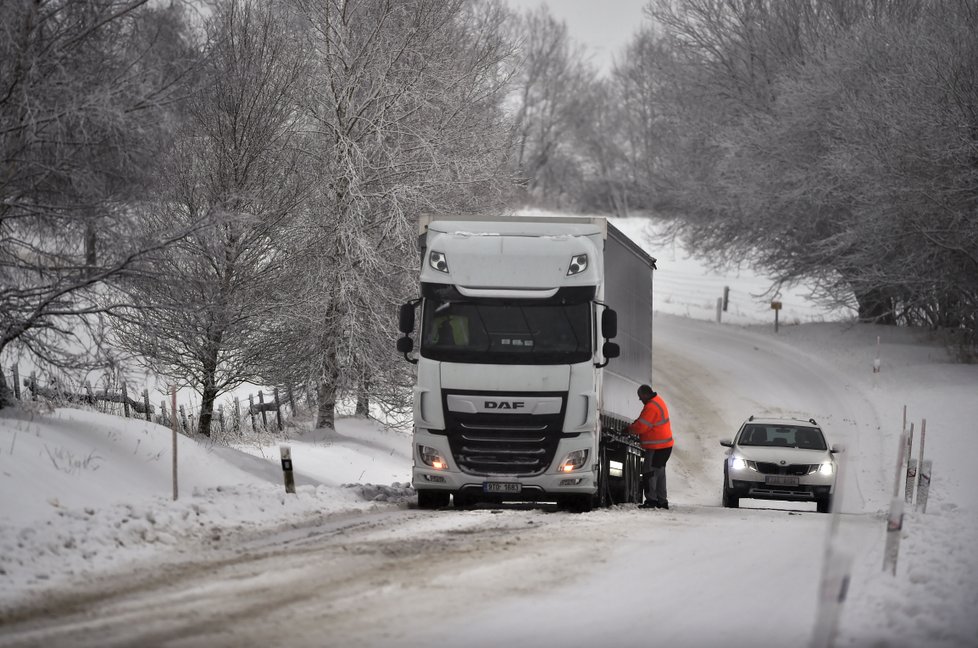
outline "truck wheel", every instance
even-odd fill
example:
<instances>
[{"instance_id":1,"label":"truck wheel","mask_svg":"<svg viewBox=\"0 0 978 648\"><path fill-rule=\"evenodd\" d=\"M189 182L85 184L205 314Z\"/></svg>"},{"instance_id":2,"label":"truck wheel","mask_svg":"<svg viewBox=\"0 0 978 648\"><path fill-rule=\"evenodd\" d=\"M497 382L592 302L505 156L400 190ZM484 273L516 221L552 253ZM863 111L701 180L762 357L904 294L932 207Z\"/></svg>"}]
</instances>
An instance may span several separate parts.
<instances>
[{"instance_id":1,"label":"truck wheel","mask_svg":"<svg viewBox=\"0 0 978 648\"><path fill-rule=\"evenodd\" d=\"M567 503L568 508L571 512L580 513L586 513L593 510L597 496L587 495L578 495L570 498Z\"/></svg>"},{"instance_id":2,"label":"truck wheel","mask_svg":"<svg viewBox=\"0 0 978 648\"><path fill-rule=\"evenodd\" d=\"M449 493L445 491L429 490L417 490L418 502L418 508L423 509L431 509L444 507L448 505L449 501Z\"/></svg>"},{"instance_id":3,"label":"truck wheel","mask_svg":"<svg viewBox=\"0 0 978 648\"><path fill-rule=\"evenodd\" d=\"M832 503L833 499L831 495L830 495L817 499L816 502L817 512L822 513L830 513L832 509Z\"/></svg>"},{"instance_id":4,"label":"truck wheel","mask_svg":"<svg viewBox=\"0 0 978 648\"><path fill-rule=\"evenodd\" d=\"M457 508L469 508L473 506L475 502L475 498L458 490L453 496L454 506Z\"/></svg>"}]
</instances>

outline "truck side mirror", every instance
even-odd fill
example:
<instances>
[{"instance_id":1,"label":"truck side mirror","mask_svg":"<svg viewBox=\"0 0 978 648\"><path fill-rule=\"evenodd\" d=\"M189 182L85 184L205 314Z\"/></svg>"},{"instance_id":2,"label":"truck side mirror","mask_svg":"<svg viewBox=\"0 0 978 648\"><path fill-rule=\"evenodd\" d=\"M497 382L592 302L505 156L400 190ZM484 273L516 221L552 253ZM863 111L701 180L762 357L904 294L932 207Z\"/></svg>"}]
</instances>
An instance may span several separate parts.
<instances>
[{"instance_id":1,"label":"truck side mirror","mask_svg":"<svg viewBox=\"0 0 978 648\"><path fill-rule=\"evenodd\" d=\"M602 313L601 327L602 331L602 337L609 339L617 337L617 313L613 309L605 308Z\"/></svg>"},{"instance_id":2,"label":"truck side mirror","mask_svg":"<svg viewBox=\"0 0 978 648\"><path fill-rule=\"evenodd\" d=\"M414 349L414 343L412 338L405 336L398 339L396 343L396 350L403 355L405 359L413 364L417 364L418 360L407 355Z\"/></svg>"},{"instance_id":3,"label":"truck side mirror","mask_svg":"<svg viewBox=\"0 0 978 648\"><path fill-rule=\"evenodd\" d=\"M405 336L398 339L396 345L397 351L403 354L407 354L413 351L414 346L413 339Z\"/></svg>"},{"instance_id":4,"label":"truck side mirror","mask_svg":"<svg viewBox=\"0 0 978 648\"><path fill-rule=\"evenodd\" d=\"M414 303L409 302L401 305L399 312L399 331L405 334L413 333L415 322ZM400 340L398 343L400 351Z\"/></svg>"},{"instance_id":5,"label":"truck side mirror","mask_svg":"<svg viewBox=\"0 0 978 648\"><path fill-rule=\"evenodd\" d=\"M599 364L595 364L595 368L602 368L610 363L610 359L615 358L620 356L620 348L618 344L606 341L602 347L602 353L604 357L604 361Z\"/></svg>"}]
</instances>

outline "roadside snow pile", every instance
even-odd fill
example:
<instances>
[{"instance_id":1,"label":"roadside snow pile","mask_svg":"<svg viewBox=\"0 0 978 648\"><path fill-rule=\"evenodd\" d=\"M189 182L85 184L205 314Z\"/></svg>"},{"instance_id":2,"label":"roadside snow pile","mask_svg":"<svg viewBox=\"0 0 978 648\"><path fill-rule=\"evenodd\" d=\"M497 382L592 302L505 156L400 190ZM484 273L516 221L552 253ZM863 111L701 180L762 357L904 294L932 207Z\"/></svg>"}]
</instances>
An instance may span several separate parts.
<instances>
[{"instance_id":1,"label":"roadside snow pile","mask_svg":"<svg viewBox=\"0 0 978 648\"><path fill-rule=\"evenodd\" d=\"M365 483L326 485L308 475L338 473L325 464L312 462L299 446L295 454L305 461L307 472L297 478L296 494L285 494L281 469L273 462L209 443L179 436L179 499L172 500L172 431L151 423L74 409L45 410L31 406L0 411L0 610L21 601L35 590L169 551L184 555L208 546L216 547L270 527L305 523L326 515L406 504L415 495L409 484L397 480L389 486ZM395 455L386 466L369 459L375 470L408 476L402 456ZM365 437L379 426L359 420L350 425Z\"/></svg>"}]
</instances>

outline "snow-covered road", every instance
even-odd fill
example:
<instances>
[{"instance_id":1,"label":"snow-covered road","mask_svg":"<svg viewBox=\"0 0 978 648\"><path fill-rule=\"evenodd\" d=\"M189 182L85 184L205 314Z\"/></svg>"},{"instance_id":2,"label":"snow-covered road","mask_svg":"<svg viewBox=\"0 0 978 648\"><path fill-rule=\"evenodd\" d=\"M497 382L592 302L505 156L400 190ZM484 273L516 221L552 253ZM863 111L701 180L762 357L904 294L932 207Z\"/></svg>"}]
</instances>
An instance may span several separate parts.
<instances>
[{"instance_id":1,"label":"snow-covered road","mask_svg":"<svg viewBox=\"0 0 978 648\"><path fill-rule=\"evenodd\" d=\"M855 553L874 551L879 539L879 509L887 499L887 471L881 460L879 418L870 400L847 380L844 372L765 333L656 315L654 384L670 404L679 444L670 465L670 511L649 511L627 506L578 515L526 507L430 512L394 507L377 512L312 518L284 529L260 531L192 552L193 558L99 579L45 598L7 618L0 646L256 646L279 645L318 646L583 646L587 645L764 646L804 645L811 638L830 516L815 513L812 505L745 503L740 511L719 508L722 450L717 440L730 437L744 417L761 411L816 417L833 440L849 445L841 531Z\"/></svg>"}]
</instances>

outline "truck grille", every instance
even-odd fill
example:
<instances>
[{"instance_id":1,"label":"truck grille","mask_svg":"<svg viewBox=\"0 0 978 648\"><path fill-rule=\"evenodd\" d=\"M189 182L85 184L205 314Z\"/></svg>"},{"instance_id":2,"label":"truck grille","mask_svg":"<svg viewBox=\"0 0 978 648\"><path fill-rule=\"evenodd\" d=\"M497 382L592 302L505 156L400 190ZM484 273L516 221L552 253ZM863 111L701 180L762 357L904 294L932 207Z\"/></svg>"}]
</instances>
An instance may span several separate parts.
<instances>
[{"instance_id":1,"label":"truck grille","mask_svg":"<svg viewBox=\"0 0 978 648\"><path fill-rule=\"evenodd\" d=\"M500 474L529 476L541 474L552 464L562 432L562 424L566 401L562 393L550 393L545 396L561 396L561 411L556 414L533 415L522 413L466 413L449 411L447 404L447 393L445 410L446 431L454 461L464 473L478 475Z\"/></svg>"}]
</instances>

